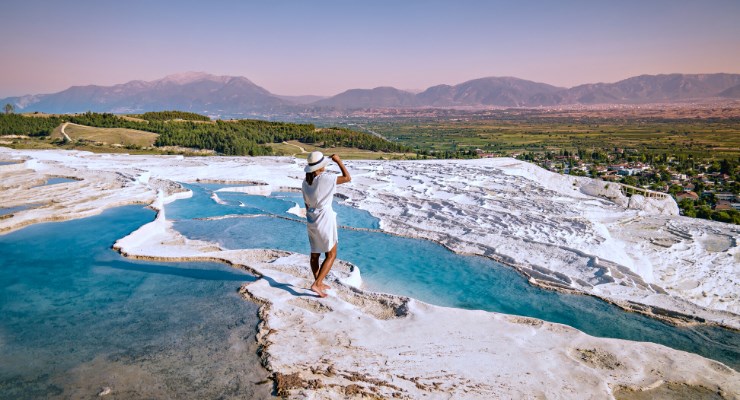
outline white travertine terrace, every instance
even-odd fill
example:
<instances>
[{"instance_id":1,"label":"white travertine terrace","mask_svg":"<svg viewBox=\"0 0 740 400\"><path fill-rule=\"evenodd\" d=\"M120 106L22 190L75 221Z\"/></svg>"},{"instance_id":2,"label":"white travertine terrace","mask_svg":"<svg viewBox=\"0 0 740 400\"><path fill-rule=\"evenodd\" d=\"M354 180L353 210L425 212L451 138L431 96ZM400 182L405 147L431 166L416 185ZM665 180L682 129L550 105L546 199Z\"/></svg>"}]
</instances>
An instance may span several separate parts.
<instances>
[{"instance_id":1,"label":"white travertine terrace","mask_svg":"<svg viewBox=\"0 0 740 400\"><path fill-rule=\"evenodd\" d=\"M266 363L290 397L343 398L361 395L444 398L611 398L631 390L681 389L688 397L710 391L734 399L740 391L739 374L718 362L654 344L591 337L567 326L503 314L436 307L398 296L370 293L350 287L359 283L358 272L340 261L333 273L329 298L313 298L308 289L306 256L269 250L221 250L214 244L188 240L172 230L163 212L155 220L115 244L127 256L155 259L220 260L254 271L261 279L242 288L243 295L263 305L259 337ZM660 214L660 206L629 210L606 199L585 194L595 181L554 174L512 158L462 161L347 161L353 182L339 187L347 202L380 218L382 229L393 233L435 240L460 253L486 255L516 268L535 283L565 290L585 291L621 305L681 320L701 319L740 328L738 228L732 225ZM0 204L5 207L33 204L37 205L0 220L1 234L33 223L84 217L122 204L143 203L160 210L165 202L190 195L173 182L218 181L268 184L271 191L300 187L303 161L289 158L197 158L115 155L60 151L23 151L0 148L0 160L23 159L25 163L0 166ZM32 188L50 176L69 176L82 181Z\"/></svg>"}]
</instances>

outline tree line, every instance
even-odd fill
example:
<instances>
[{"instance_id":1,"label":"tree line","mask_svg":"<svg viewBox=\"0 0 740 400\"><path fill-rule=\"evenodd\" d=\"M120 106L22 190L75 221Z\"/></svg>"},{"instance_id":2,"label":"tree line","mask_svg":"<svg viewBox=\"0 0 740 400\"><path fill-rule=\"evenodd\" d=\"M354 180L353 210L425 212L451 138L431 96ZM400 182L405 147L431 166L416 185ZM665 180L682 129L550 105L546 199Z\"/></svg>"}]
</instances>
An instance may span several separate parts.
<instances>
[{"instance_id":1,"label":"tree line","mask_svg":"<svg viewBox=\"0 0 740 400\"><path fill-rule=\"evenodd\" d=\"M25 135L33 137L49 136L53 130L63 122L63 119L58 117L28 117L17 114L8 113L4 114L0 114L0 136L13 135Z\"/></svg>"},{"instance_id":2,"label":"tree line","mask_svg":"<svg viewBox=\"0 0 740 400\"><path fill-rule=\"evenodd\" d=\"M146 112L137 116L140 118L149 121L159 121L178 120L201 121L210 121L211 119L207 116L202 115L196 113L172 110L173 111Z\"/></svg>"},{"instance_id":3,"label":"tree line","mask_svg":"<svg viewBox=\"0 0 740 400\"><path fill-rule=\"evenodd\" d=\"M5 119L0 120L0 132L10 132L5 134L23 134L38 136L47 136L60 124L66 121L82 125L104 128L125 128L157 133L158 137L154 146L179 146L192 148L213 150L223 155L272 155L274 150L266 144L297 140L304 143L319 144L325 147L350 147L375 151L394 152L408 152L410 148L372 135L341 128L330 128L318 129L312 124L302 124L245 119L241 120L218 120L213 123L202 123L207 117L198 114L173 111L147 113L140 115L144 121L127 119L108 113L88 113L45 118L29 117L11 114L1 116Z\"/></svg>"},{"instance_id":4,"label":"tree line","mask_svg":"<svg viewBox=\"0 0 740 400\"><path fill-rule=\"evenodd\" d=\"M313 129L299 136L288 137L281 140L298 140L304 143L312 144L315 143L323 143L323 147L349 147L372 151L393 152L412 152L410 147L379 138L373 135L338 127ZM308 126L313 128L313 124Z\"/></svg>"}]
</instances>

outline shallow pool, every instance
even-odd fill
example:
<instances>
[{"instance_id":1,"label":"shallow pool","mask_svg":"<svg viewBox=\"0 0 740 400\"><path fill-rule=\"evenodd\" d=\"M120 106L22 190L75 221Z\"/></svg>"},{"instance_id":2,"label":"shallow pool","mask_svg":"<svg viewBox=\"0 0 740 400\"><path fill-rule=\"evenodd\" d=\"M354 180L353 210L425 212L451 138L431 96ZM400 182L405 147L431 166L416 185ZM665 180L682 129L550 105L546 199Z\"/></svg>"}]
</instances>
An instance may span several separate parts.
<instances>
[{"instance_id":1,"label":"shallow pool","mask_svg":"<svg viewBox=\"0 0 740 400\"><path fill-rule=\"evenodd\" d=\"M31 208L31 206L27 205L20 205L22 206L6 207L0 207L0 217L7 215L8 215Z\"/></svg>"},{"instance_id":2,"label":"shallow pool","mask_svg":"<svg viewBox=\"0 0 740 400\"><path fill-rule=\"evenodd\" d=\"M634 313L626 312L615 306L589 296L563 294L534 287L512 269L485 258L458 255L433 242L399 237L376 231L362 231L340 229L338 258L352 262L360 267L367 289L413 297L435 305L491 311L528 316L572 326L592 335L658 343L719 360L736 368L740 367L740 335L729 330L714 327L680 328ZM169 204L166 209L167 217L176 220L174 227L188 238L213 241L229 249L248 248L272 248L304 253L310 252L305 227L299 218L287 213L288 209L303 201L299 193L276 193L269 197L221 192L217 193L223 204L218 204L210 198L212 188L193 185L194 197ZM366 212L342 205L335 205L340 225L364 228L377 228L378 221ZM249 214L261 216L211 220L195 219L204 215L215 216L232 214Z\"/></svg>"},{"instance_id":3,"label":"shallow pool","mask_svg":"<svg viewBox=\"0 0 740 400\"><path fill-rule=\"evenodd\" d=\"M139 205L109 210L98 216L66 222L37 224L0 237L0 399L76 398L95 398L106 387L111 387L111 398L261 398L269 395L271 386L255 384L267 376L256 354L255 334L257 306L241 298L237 292L240 285L253 280L252 276L234 268L216 263L181 263L141 262L125 259L110 248L113 242L153 219L155 213Z\"/></svg>"},{"instance_id":4,"label":"shallow pool","mask_svg":"<svg viewBox=\"0 0 740 400\"><path fill-rule=\"evenodd\" d=\"M62 177L53 177L48 179L47 179L45 183L40 185L35 186L33 187L37 187L48 186L58 184L73 182L77 182L79 180L75 179L68 178Z\"/></svg>"}]
</instances>

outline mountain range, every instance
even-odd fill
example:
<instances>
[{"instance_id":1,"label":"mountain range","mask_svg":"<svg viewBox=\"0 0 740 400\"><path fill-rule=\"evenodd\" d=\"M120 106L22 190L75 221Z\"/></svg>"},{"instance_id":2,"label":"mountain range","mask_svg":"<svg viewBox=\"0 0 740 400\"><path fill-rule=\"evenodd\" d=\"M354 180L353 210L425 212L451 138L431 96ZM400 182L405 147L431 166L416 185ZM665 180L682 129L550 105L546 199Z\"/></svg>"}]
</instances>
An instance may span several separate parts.
<instances>
[{"instance_id":1,"label":"mountain range","mask_svg":"<svg viewBox=\"0 0 740 400\"><path fill-rule=\"evenodd\" d=\"M99 112L130 113L164 110L183 110L219 116L253 115L330 110L343 110L377 108L449 108L532 107L564 105L625 104L667 103L693 100L699 101L718 98L740 99L740 73L641 75L613 83L587 84L566 88L510 77L489 77L472 80L455 85L435 85L417 94L390 87L380 87L372 89L352 89L328 98L317 96L278 96L243 77L229 76L218 76L200 72L188 72L168 76L159 80L145 81L138 80L112 86L74 86L57 93L12 97L0 100L0 104L11 103L18 112L38 111L52 113Z\"/></svg>"}]
</instances>

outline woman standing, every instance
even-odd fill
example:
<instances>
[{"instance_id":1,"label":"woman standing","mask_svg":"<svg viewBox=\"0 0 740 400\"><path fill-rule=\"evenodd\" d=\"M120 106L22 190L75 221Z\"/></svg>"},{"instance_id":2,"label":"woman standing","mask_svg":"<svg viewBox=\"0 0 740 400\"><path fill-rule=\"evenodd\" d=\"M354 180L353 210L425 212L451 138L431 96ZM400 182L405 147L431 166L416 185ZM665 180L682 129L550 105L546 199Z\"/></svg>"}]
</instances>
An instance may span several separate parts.
<instances>
[{"instance_id":1,"label":"woman standing","mask_svg":"<svg viewBox=\"0 0 740 400\"><path fill-rule=\"evenodd\" d=\"M336 257L338 237L336 215L332 208L332 201L338 184L343 184L351 181L351 177L338 155L334 154L329 158L340 167L342 175L335 178L334 175L325 173L325 168L331 160L325 158L321 152L316 151L310 153L307 160L308 164L305 168L306 178L302 185L302 190L306 211L308 235L311 249L310 263L315 280L311 287L312 291L316 292L319 297L326 297L324 290L330 288L322 282L330 270ZM325 253L325 259L319 268L319 261L320 253Z\"/></svg>"}]
</instances>

